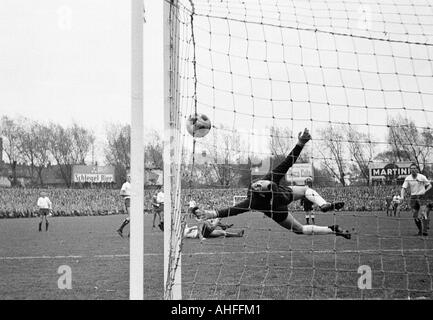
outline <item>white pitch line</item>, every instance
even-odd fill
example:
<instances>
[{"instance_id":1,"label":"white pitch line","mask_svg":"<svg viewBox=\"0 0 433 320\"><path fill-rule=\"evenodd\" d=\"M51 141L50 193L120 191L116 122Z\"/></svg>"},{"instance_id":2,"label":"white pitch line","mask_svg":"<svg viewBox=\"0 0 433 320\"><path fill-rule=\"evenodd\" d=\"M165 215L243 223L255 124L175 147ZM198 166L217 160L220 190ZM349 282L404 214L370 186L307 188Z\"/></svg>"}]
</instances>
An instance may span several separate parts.
<instances>
[{"instance_id":1,"label":"white pitch line","mask_svg":"<svg viewBox=\"0 0 433 320\"><path fill-rule=\"evenodd\" d=\"M429 249L392 249L376 250L372 249L362 250L343 250L339 251L327 250L306 250L296 249L287 251L249 251L245 252L237 251L232 252L228 251L218 252L203 252L183 253L184 256L195 256L200 255L204 256L209 255L229 255L233 254L237 255L246 254L279 254L302 253L320 254L323 253L333 254L354 253L362 254L363 253L374 253L379 254L385 252L407 253L414 252L432 252L433 248ZM111 258L111 259L118 258L128 258L130 254L114 254L112 255L96 255L92 256L76 255L66 255L44 256L19 256L11 257L13 256L0 257L0 260L6 261L7 260L21 260L44 259L73 259L98 258L102 259ZM164 253L145 253L144 257L155 256L162 256Z\"/></svg>"}]
</instances>

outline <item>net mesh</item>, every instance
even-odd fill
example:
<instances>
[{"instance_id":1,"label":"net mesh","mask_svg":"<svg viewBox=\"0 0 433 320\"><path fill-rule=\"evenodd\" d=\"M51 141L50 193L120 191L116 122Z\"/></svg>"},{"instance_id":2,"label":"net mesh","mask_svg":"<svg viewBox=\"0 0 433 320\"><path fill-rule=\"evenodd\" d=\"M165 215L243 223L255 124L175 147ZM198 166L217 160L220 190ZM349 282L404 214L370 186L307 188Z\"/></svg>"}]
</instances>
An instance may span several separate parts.
<instances>
[{"instance_id":1,"label":"net mesh","mask_svg":"<svg viewBox=\"0 0 433 320\"><path fill-rule=\"evenodd\" d=\"M433 138L431 123L433 115L433 9L428 0L374 1L355 0L323 1L234 1L171 1L171 96L173 100L170 125L173 130L172 174L172 198L173 226L170 274L174 274L182 255L182 295L184 299L216 299L423 298L432 298L433 284L431 270L433 242L429 236L420 237L407 201L403 201L397 214L386 212L388 198L400 192L402 182L411 162L430 179ZM354 230L351 241L332 235L298 235L283 228L259 212L250 212L225 219L233 231L245 230L242 238L183 239L184 227L201 223L188 216L188 201L193 200L203 209L221 208L232 205L235 196L246 195L248 184L280 162L297 142L298 133L307 127L312 136L287 179L291 184L302 184L307 176L313 176L313 187L326 201L345 201L344 210L325 213L316 212L316 224L326 226L338 224ZM194 138L186 131L188 116L198 113L208 115L213 125L205 138ZM295 219L304 224L304 212L298 201L290 204L289 209ZM174 278L170 276L166 289L168 299Z\"/></svg>"}]
</instances>

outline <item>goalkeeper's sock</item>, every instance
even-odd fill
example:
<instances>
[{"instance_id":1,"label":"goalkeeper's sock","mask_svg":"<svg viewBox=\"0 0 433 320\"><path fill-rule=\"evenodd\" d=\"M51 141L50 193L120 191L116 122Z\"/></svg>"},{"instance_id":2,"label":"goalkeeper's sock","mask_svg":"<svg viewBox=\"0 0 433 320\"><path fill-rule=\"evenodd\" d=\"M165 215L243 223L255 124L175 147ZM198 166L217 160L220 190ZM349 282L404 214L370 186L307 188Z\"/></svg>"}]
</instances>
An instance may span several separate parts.
<instances>
[{"instance_id":1,"label":"goalkeeper's sock","mask_svg":"<svg viewBox=\"0 0 433 320\"><path fill-rule=\"evenodd\" d=\"M331 234L335 232L331 229L331 228L323 226L309 225L305 225L303 226L302 227L302 233L306 235L322 235Z\"/></svg>"},{"instance_id":2,"label":"goalkeeper's sock","mask_svg":"<svg viewBox=\"0 0 433 320\"><path fill-rule=\"evenodd\" d=\"M309 218L306 218L306 224L309 225ZM314 223L313 222L313 224L314 224Z\"/></svg>"},{"instance_id":3,"label":"goalkeeper's sock","mask_svg":"<svg viewBox=\"0 0 433 320\"><path fill-rule=\"evenodd\" d=\"M46 225L46 231L48 231L48 228L49 224L47 220Z\"/></svg>"},{"instance_id":4,"label":"goalkeeper's sock","mask_svg":"<svg viewBox=\"0 0 433 320\"><path fill-rule=\"evenodd\" d=\"M315 190L308 188L307 189L305 192L305 197L314 204L320 207L326 204L327 203Z\"/></svg>"},{"instance_id":5,"label":"goalkeeper's sock","mask_svg":"<svg viewBox=\"0 0 433 320\"><path fill-rule=\"evenodd\" d=\"M39 225L39 232L43 231L42 230L42 222L40 222Z\"/></svg>"}]
</instances>

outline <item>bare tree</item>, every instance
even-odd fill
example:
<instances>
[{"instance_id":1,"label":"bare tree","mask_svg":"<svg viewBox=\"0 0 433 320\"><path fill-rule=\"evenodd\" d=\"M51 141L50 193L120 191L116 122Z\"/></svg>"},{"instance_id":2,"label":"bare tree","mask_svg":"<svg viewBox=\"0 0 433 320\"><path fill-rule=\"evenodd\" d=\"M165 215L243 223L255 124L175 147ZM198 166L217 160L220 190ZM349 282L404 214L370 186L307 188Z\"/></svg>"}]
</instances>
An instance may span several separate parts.
<instances>
[{"instance_id":1,"label":"bare tree","mask_svg":"<svg viewBox=\"0 0 433 320\"><path fill-rule=\"evenodd\" d=\"M319 151L322 157L322 163L332 176L335 178L344 186L346 185L345 178L345 174L347 169L347 164L344 159L345 153L345 139L344 135L345 131L343 126L330 125L322 130L319 130L320 138L322 142L322 148L319 148Z\"/></svg>"},{"instance_id":2,"label":"bare tree","mask_svg":"<svg viewBox=\"0 0 433 320\"><path fill-rule=\"evenodd\" d=\"M374 155L374 149L375 147L368 135L362 132L358 131L353 127L347 125L346 129L348 149L352 160L355 164L355 170L351 169L352 173L357 171L364 181L368 184L369 182L369 164L373 161Z\"/></svg>"},{"instance_id":3,"label":"bare tree","mask_svg":"<svg viewBox=\"0 0 433 320\"><path fill-rule=\"evenodd\" d=\"M95 134L90 130L75 123L67 129L68 132L71 137L72 143L71 147L72 157L74 164L85 164L86 158L91 150L95 140Z\"/></svg>"},{"instance_id":4,"label":"bare tree","mask_svg":"<svg viewBox=\"0 0 433 320\"><path fill-rule=\"evenodd\" d=\"M17 147L22 163L28 167L30 176L33 181L35 175L36 163L35 165L36 157L36 142L37 136L34 130L35 122L25 118L20 118L17 123L18 136L17 141Z\"/></svg>"},{"instance_id":5,"label":"bare tree","mask_svg":"<svg viewBox=\"0 0 433 320\"><path fill-rule=\"evenodd\" d=\"M46 143L49 139L50 133L50 128L46 125L38 123L35 123L32 132L34 133L36 142L35 145L34 159L34 163L36 167L38 179L40 184L44 186L43 175L43 170L50 164L51 160L49 145Z\"/></svg>"},{"instance_id":6,"label":"bare tree","mask_svg":"<svg viewBox=\"0 0 433 320\"><path fill-rule=\"evenodd\" d=\"M162 140L160 136L157 131L153 130L147 133L148 140L144 146L145 158L145 166L150 168L154 168L163 169L163 145Z\"/></svg>"},{"instance_id":7,"label":"bare tree","mask_svg":"<svg viewBox=\"0 0 433 320\"><path fill-rule=\"evenodd\" d=\"M20 159L20 154L18 146L19 142L20 131L19 126L16 120L6 116L2 116L0 124L1 135L5 138L3 144L4 151L6 155L11 169L12 175L11 183L13 187L17 185L17 174L16 170L18 162Z\"/></svg>"},{"instance_id":8,"label":"bare tree","mask_svg":"<svg viewBox=\"0 0 433 320\"><path fill-rule=\"evenodd\" d=\"M72 172L72 166L76 164L85 164L85 159L90 150L92 144L94 140L94 136L93 133L85 128L75 124L68 128L64 128L60 125L51 123L49 127L50 129L50 136L48 139L48 143L51 153L58 165L62 177L68 187L70 187L72 182L71 178Z\"/></svg>"},{"instance_id":9,"label":"bare tree","mask_svg":"<svg viewBox=\"0 0 433 320\"><path fill-rule=\"evenodd\" d=\"M126 177L126 170L130 165L131 134L131 129L129 124L124 125L122 124L109 124L106 129L106 143L104 151L105 157L107 163L116 167L116 181L123 181Z\"/></svg>"},{"instance_id":10,"label":"bare tree","mask_svg":"<svg viewBox=\"0 0 433 320\"><path fill-rule=\"evenodd\" d=\"M279 163L284 160L292 149L297 140L297 135L293 134L291 129L284 127L284 128L272 126L270 129L269 148L273 157L273 163ZM300 155L297 161L299 163L306 163L310 162L311 156L307 149L304 149Z\"/></svg>"},{"instance_id":11,"label":"bare tree","mask_svg":"<svg viewBox=\"0 0 433 320\"><path fill-rule=\"evenodd\" d=\"M212 135L210 138L212 142L209 150L212 163L210 163L210 167L215 178L219 185L228 187L236 184L240 176L240 166L238 157L242 150L242 146L239 133L235 131L230 131L221 125L220 130L213 130Z\"/></svg>"},{"instance_id":12,"label":"bare tree","mask_svg":"<svg viewBox=\"0 0 433 320\"><path fill-rule=\"evenodd\" d=\"M415 163L420 171L428 165L432 158L433 138L433 130L429 128L418 128L412 120L401 116L397 116L399 117L388 119L388 141L391 153L396 160L401 161L411 161Z\"/></svg>"}]
</instances>

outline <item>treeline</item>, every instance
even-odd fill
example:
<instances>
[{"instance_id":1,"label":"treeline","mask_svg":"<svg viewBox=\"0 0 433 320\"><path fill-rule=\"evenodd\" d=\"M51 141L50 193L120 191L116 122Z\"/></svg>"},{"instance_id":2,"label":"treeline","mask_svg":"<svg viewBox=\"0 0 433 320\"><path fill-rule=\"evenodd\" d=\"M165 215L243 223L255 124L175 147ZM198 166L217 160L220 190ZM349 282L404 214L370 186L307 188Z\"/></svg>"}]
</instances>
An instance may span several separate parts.
<instances>
[{"instance_id":1,"label":"treeline","mask_svg":"<svg viewBox=\"0 0 433 320\"><path fill-rule=\"evenodd\" d=\"M413 120L406 117L398 116L388 119L385 132L380 137L371 128L346 124L330 124L312 133L313 140L302 153L298 162L313 162L315 182L317 186L326 186L354 184L365 185L369 183L369 164L373 162L398 162L407 161L414 162L424 174L431 177L432 167L433 129L427 127L418 127ZM33 184L44 185L42 172L50 165L57 165L61 176L66 186L71 186L71 167L76 164L85 164L95 142L95 135L92 130L76 124L65 127L55 123L42 123L24 118L13 118L2 116L0 124L0 132L3 139L3 149L10 167L12 185L16 185L17 181L16 168L18 163L25 164L29 169ZM181 184L185 187L213 187L230 188L247 186L251 180L251 172L255 162L271 155L271 163L277 163L286 157L296 141L297 137L290 128L271 127L268 138L261 143L265 151L260 159L251 159L249 153L251 149L239 132L228 127L221 126L213 128L208 136L197 140L197 152L206 154L193 154L187 147L179 160L183 164ZM122 183L126 175L126 170L130 165L130 153L131 139L130 126L122 124L111 124L106 127L106 133L103 152L106 165L116 166L116 182ZM146 133L146 142L144 147L146 168L163 168L163 144L160 136L155 130ZM198 157L207 158L206 162L197 161ZM194 167L190 166L195 156Z\"/></svg>"},{"instance_id":2,"label":"treeline","mask_svg":"<svg viewBox=\"0 0 433 320\"><path fill-rule=\"evenodd\" d=\"M386 123L379 127L375 126L343 124L332 123L312 132L313 140L305 147L296 163L313 163L315 186L323 186L369 185L369 164L376 162L385 162L389 163L408 162L414 162L421 172L432 178L432 172L433 130L428 127L420 127L411 119L398 115L394 117L389 117ZM200 145L206 146L206 152L207 164L196 164L193 172L184 169L184 175L190 177L189 181L193 181L203 186L208 185L226 187L243 187L251 181L251 170L254 166L254 162L258 163L271 155L271 167L279 163L286 157L297 141L297 135L291 128L283 127L270 127L266 139L259 140L262 147L262 157L254 160L249 157L251 147L239 133L231 128L222 126L212 130L208 136L199 141ZM188 186L188 178L183 182ZM242 165L235 165L235 163L245 163ZM246 156L240 161L242 154Z\"/></svg>"},{"instance_id":3,"label":"treeline","mask_svg":"<svg viewBox=\"0 0 433 320\"><path fill-rule=\"evenodd\" d=\"M0 123L0 129L1 145L5 159L4 170L0 174L4 176L6 172L12 186L18 185L17 168L25 166L28 170L26 174L32 185L45 186L44 171L55 166L65 186L69 187L73 184L71 175L73 165L87 165L92 164L92 154L96 139L94 131L76 123L66 126L53 122L45 123L22 117L14 117L2 116ZM116 169L116 181L122 184L126 175L126 170L130 164L130 126L126 124L109 124L106 128L103 151L104 160L106 165L113 165ZM162 168L162 151L161 140L157 132L149 132L150 141L146 143L146 166L154 168Z\"/></svg>"}]
</instances>

